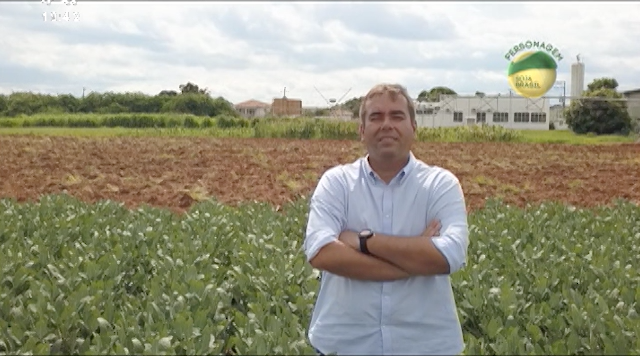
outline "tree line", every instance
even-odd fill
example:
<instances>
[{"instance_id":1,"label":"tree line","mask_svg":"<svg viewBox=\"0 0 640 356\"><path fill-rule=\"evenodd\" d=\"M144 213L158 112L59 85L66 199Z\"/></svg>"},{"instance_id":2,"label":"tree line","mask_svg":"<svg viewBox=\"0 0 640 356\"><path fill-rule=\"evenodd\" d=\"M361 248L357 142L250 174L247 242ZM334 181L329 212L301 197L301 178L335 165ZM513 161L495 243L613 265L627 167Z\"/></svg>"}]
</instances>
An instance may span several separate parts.
<instances>
[{"instance_id":1,"label":"tree line","mask_svg":"<svg viewBox=\"0 0 640 356\"><path fill-rule=\"evenodd\" d=\"M17 92L7 95L0 95L0 117L14 117L22 115L80 113L114 114L119 113L176 113L212 117L222 115L233 117L240 117L231 102L222 97L212 98L207 88L202 88L193 83L189 82L179 86L179 90L164 90L154 96L136 92L118 93L111 92L101 93L92 92L81 98L68 94L59 95L37 94L29 92ZM637 118L631 118L627 107L627 103L623 101L597 100L592 99L620 99L624 96L617 91L618 83L615 78L598 78L589 84L581 99L572 100L570 106L566 108L563 115L569 128L575 133L616 134L627 134L640 128ZM436 102L440 100L440 95L458 95L449 87L437 86L427 90L422 90L416 100L424 102ZM354 118L358 118L360 106L363 96L353 98L339 105L340 108L350 111ZM483 92L476 92L476 96L484 96Z\"/></svg>"},{"instance_id":2,"label":"tree line","mask_svg":"<svg viewBox=\"0 0 640 356\"><path fill-rule=\"evenodd\" d=\"M179 91L169 90L164 90L155 95L149 95L137 92L116 93L112 92L99 93L92 92L81 98L68 94L57 95L39 94L28 92L17 92L7 95L0 95L0 117L14 117L22 115L73 113L101 113L105 114L128 113L177 113L211 117L220 115L239 116L232 103L222 97L213 98L207 89L190 82L179 86Z\"/></svg>"},{"instance_id":3,"label":"tree line","mask_svg":"<svg viewBox=\"0 0 640 356\"><path fill-rule=\"evenodd\" d=\"M26 92L17 92L7 95L0 94L0 117L14 117L22 115L75 113L115 114L120 113L177 113L211 117L220 115L239 116L232 103L222 97L212 98L207 88L202 88L196 84L190 82L179 85L179 90L164 90L155 95L149 95L137 92L116 93L112 92L99 93L92 92L85 96L79 98L70 94L55 95ZM456 94L454 90L444 87L435 87L429 91L423 90L418 96L418 101L439 101L439 94ZM358 117L360 106L363 96L353 98L337 106L353 113L353 117ZM318 115L326 114L330 109L319 109L313 114Z\"/></svg>"}]
</instances>

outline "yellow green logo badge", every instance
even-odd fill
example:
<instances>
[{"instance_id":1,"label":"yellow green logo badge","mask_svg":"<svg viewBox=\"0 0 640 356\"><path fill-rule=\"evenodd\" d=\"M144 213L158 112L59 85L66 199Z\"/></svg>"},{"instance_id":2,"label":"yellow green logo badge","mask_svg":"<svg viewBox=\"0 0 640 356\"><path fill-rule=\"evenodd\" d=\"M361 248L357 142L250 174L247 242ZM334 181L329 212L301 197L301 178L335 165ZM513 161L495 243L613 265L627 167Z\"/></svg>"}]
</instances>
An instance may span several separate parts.
<instances>
[{"instance_id":1,"label":"yellow green logo badge","mask_svg":"<svg viewBox=\"0 0 640 356\"><path fill-rule=\"evenodd\" d=\"M508 80L511 88L518 94L524 97L531 98L538 98L544 95L554 86L556 79L558 66L556 61L561 61L563 58L559 50L552 45L537 41L525 41L514 46L505 54L505 58L510 61L508 68Z\"/></svg>"}]
</instances>

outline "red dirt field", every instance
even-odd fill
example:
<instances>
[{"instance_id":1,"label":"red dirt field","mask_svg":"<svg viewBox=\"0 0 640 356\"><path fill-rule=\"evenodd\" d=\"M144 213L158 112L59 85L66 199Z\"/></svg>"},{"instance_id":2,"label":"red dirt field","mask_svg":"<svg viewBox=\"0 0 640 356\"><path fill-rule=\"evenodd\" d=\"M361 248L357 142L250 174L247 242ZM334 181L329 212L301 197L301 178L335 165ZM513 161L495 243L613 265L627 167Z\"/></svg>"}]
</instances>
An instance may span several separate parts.
<instances>
[{"instance_id":1,"label":"red dirt field","mask_svg":"<svg viewBox=\"0 0 640 356\"><path fill-rule=\"evenodd\" d=\"M320 141L269 139L155 138L77 138L26 136L1 136L0 141L0 197L16 198L20 201L35 200L44 194L64 192L88 202L106 199L121 201L131 208L143 204L183 211L196 201L209 197L231 204L253 200L281 204L312 191L320 175L331 166L352 161L364 152L360 143L349 141ZM549 200L561 201L584 207L609 203L616 197L640 202L640 144L584 146L537 144L477 143L418 143L414 149L415 156L427 163L447 168L460 177L470 210L482 207L487 197L499 197L517 206Z\"/></svg>"}]
</instances>

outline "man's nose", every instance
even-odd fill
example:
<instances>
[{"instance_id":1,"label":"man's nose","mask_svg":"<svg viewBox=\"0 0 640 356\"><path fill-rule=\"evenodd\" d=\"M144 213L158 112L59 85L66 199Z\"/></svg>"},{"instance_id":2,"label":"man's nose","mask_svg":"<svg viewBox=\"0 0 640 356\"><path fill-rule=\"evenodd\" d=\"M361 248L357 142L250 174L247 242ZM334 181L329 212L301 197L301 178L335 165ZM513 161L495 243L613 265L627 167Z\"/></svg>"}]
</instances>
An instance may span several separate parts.
<instances>
[{"instance_id":1,"label":"man's nose","mask_svg":"<svg viewBox=\"0 0 640 356\"><path fill-rule=\"evenodd\" d=\"M382 122L381 128L386 129L391 128L392 126L392 120L390 116L385 116Z\"/></svg>"}]
</instances>

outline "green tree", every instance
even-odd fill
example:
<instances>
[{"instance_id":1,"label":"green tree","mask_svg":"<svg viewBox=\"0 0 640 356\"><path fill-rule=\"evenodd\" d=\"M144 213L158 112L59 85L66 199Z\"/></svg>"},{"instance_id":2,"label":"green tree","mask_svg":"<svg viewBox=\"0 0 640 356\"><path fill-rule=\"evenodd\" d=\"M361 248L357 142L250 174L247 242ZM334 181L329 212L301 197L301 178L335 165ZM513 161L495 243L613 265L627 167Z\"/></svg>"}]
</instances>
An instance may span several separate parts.
<instances>
[{"instance_id":1,"label":"green tree","mask_svg":"<svg viewBox=\"0 0 640 356\"><path fill-rule=\"evenodd\" d=\"M599 89L607 89L616 90L619 85L618 84L617 80L613 78L608 78L604 77L606 78L600 78L596 79L589 84L588 83L587 90L589 91L593 91Z\"/></svg>"},{"instance_id":2,"label":"green tree","mask_svg":"<svg viewBox=\"0 0 640 356\"><path fill-rule=\"evenodd\" d=\"M355 118L359 117L359 112L363 97L363 96L359 97L354 97L343 103L342 106L345 110L347 110L351 111L353 115L352 117Z\"/></svg>"},{"instance_id":3,"label":"green tree","mask_svg":"<svg viewBox=\"0 0 640 356\"><path fill-rule=\"evenodd\" d=\"M447 87L437 86L432 88L428 91L424 90L419 93L417 100L421 102L436 102L440 101L440 95L458 95L455 91Z\"/></svg>"},{"instance_id":4,"label":"green tree","mask_svg":"<svg viewBox=\"0 0 640 356\"><path fill-rule=\"evenodd\" d=\"M208 89L202 89L194 83L189 82L179 86L180 91L170 90L164 90L156 95L149 95L139 92L126 92L122 93L110 92L99 93L91 92L82 98L67 94L56 95L40 94L28 92L15 92L9 95L0 95L0 117L4 116L13 117L20 115L32 115L42 113L147 113L173 112L207 116L227 115L234 117L239 116L232 103L222 97L212 98L209 93Z\"/></svg>"},{"instance_id":5,"label":"green tree","mask_svg":"<svg viewBox=\"0 0 640 356\"><path fill-rule=\"evenodd\" d=\"M180 85L179 88L180 89L182 94L190 94L188 93L197 94L203 94L208 95L209 93L208 89L204 88L204 89L199 88L199 86L190 82L188 82L188 83Z\"/></svg>"},{"instance_id":6,"label":"green tree","mask_svg":"<svg viewBox=\"0 0 640 356\"><path fill-rule=\"evenodd\" d=\"M162 95L171 96L177 96L178 94L179 93L173 90L163 90L157 95L160 96L164 96Z\"/></svg>"},{"instance_id":7,"label":"green tree","mask_svg":"<svg viewBox=\"0 0 640 356\"><path fill-rule=\"evenodd\" d=\"M619 134L628 135L632 130L632 121L628 111L626 102L617 99L624 99L623 95L617 91L618 84L616 80L612 78L598 78L591 82L583 94L584 99L574 99L566 110L564 115L568 126L572 131L578 134L594 133L599 135L606 134Z\"/></svg>"},{"instance_id":8,"label":"green tree","mask_svg":"<svg viewBox=\"0 0 640 356\"><path fill-rule=\"evenodd\" d=\"M2 116L6 115L6 111L8 107L8 99L6 95L4 95L0 94L0 116Z\"/></svg>"}]
</instances>

